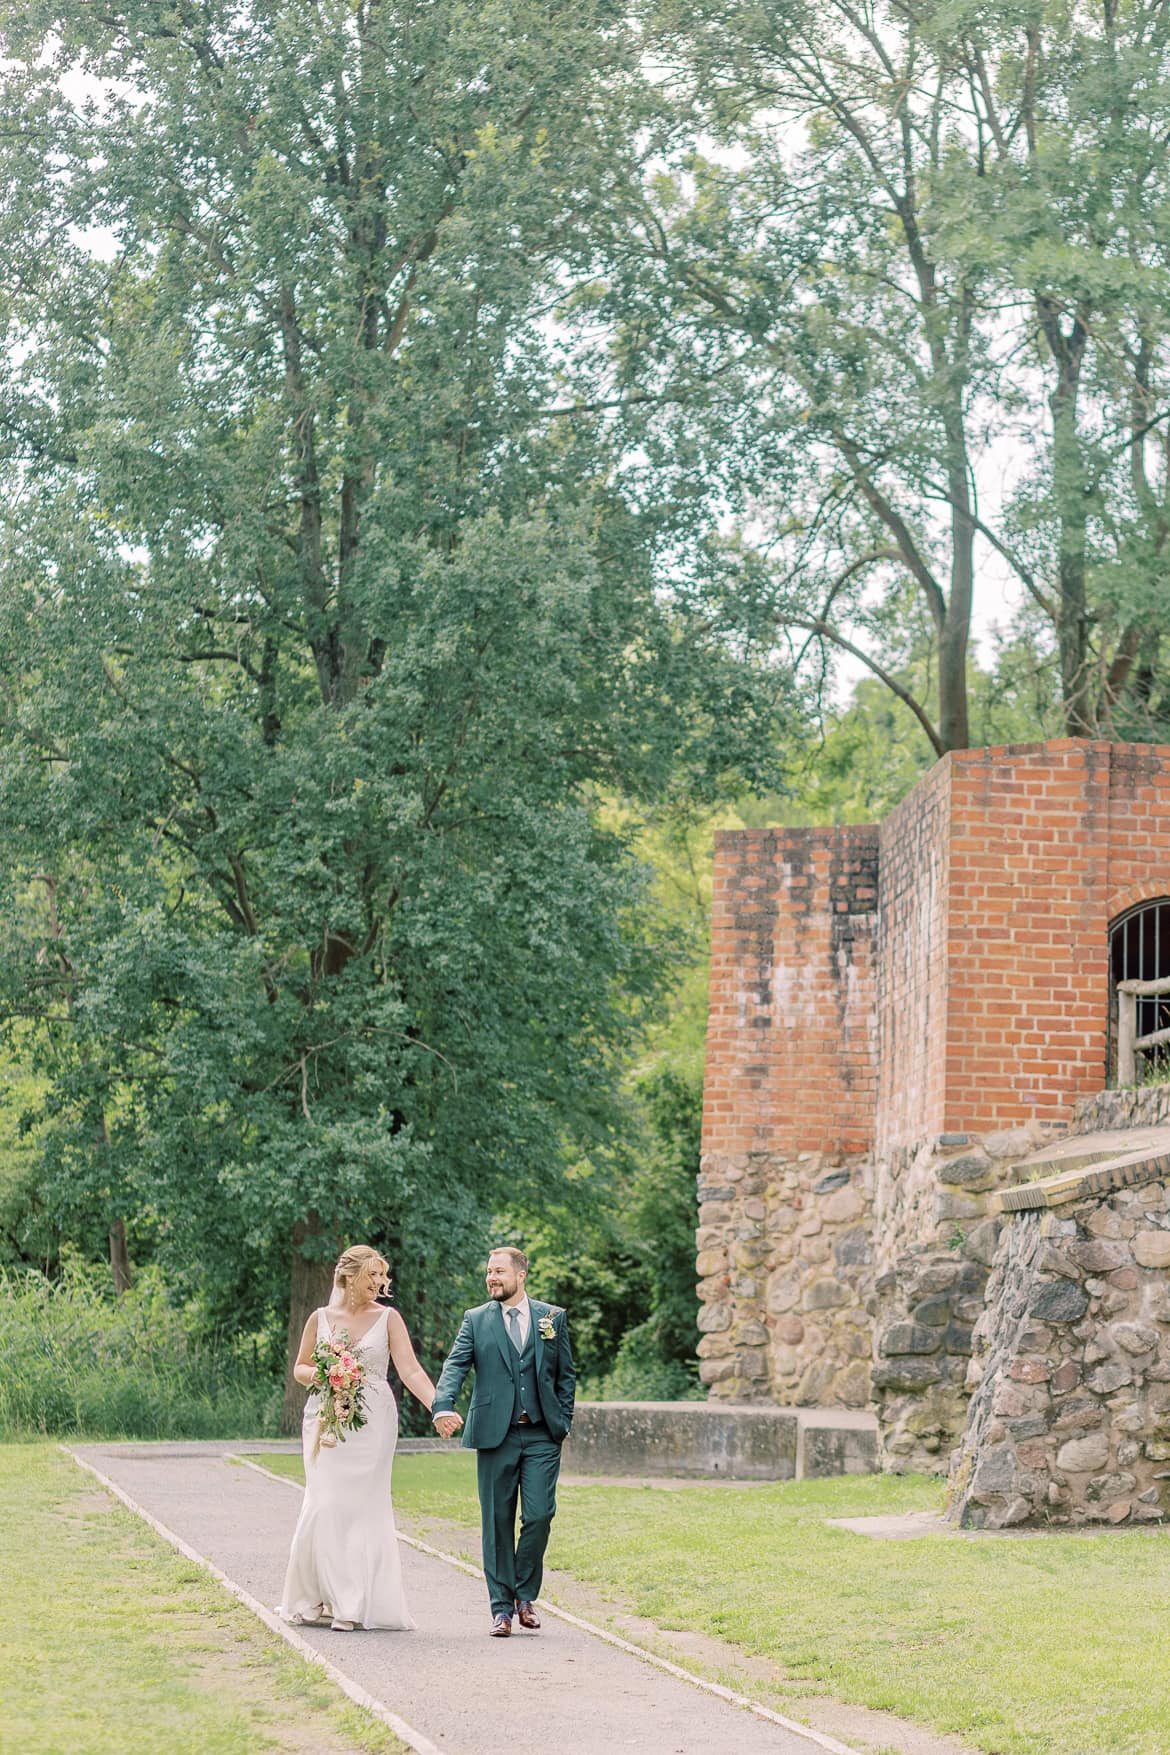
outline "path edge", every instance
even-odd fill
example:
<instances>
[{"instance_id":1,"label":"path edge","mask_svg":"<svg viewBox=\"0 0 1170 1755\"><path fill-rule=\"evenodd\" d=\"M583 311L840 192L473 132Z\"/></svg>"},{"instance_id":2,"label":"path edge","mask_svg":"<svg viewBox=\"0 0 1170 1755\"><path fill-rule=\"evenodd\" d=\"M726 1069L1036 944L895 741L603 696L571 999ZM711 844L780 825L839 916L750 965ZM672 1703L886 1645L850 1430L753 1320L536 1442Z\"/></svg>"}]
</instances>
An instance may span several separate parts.
<instances>
[{"instance_id":1,"label":"path edge","mask_svg":"<svg viewBox=\"0 0 1170 1755\"><path fill-rule=\"evenodd\" d=\"M750 1712L755 1716L801 1736L830 1755L862 1755L861 1751L807 1725L791 1719L760 1703L721 1684L710 1681L643 1647L542 1599L540 1607L543 1611L709 1694ZM484 1580L482 1569L446 1551L406 1534L399 1527L397 1534L400 1541L473 1577ZM301 1484L290 1477L275 1473L248 1457L229 1453L232 1461L298 1492L304 1492Z\"/></svg>"},{"instance_id":2,"label":"path edge","mask_svg":"<svg viewBox=\"0 0 1170 1755\"><path fill-rule=\"evenodd\" d=\"M77 1466L92 1475L103 1488L185 1558L209 1574L217 1583L295 1651L304 1660L323 1672L353 1703L381 1722L418 1755L443 1755L438 1746L361 1687L267 1607L138 1503L92 1463L62 1442L57 1448ZM257 1470L275 1481L283 1478L267 1470Z\"/></svg>"}]
</instances>

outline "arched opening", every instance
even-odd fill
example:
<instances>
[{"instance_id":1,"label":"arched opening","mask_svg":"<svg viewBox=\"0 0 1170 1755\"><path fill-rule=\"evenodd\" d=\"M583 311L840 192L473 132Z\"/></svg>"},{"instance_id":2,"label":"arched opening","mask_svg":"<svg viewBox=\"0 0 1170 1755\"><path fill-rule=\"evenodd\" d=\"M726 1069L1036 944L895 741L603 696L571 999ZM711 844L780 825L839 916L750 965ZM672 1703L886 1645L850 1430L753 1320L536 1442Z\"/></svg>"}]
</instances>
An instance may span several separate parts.
<instances>
[{"instance_id":1,"label":"arched opening","mask_svg":"<svg viewBox=\"0 0 1170 1755\"><path fill-rule=\"evenodd\" d=\"M1110 925L1109 1083L1117 1083L1118 983L1124 980L1152 981L1170 977L1170 896L1143 901L1116 918ZM1170 993L1156 996L1139 996L1136 1008L1136 1035L1140 1037L1170 1028ZM1144 1052L1138 1059L1138 1078L1170 1077L1170 1044Z\"/></svg>"}]
</instances>

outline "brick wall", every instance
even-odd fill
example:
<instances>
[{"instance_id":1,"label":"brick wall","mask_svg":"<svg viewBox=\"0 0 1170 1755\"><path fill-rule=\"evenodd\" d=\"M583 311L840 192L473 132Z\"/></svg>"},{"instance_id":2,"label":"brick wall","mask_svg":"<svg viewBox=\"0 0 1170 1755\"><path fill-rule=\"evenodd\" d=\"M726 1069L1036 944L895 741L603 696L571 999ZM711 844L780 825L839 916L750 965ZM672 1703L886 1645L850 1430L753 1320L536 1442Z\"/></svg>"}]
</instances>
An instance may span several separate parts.
<instances>
[{"instance_id":1,"label":"brick wall","mask_svg":"<svg viewBox=\"0 0 1170 1755\"><path fill-rule=\"evenodd\" d=\"M1170 894L1170 746L1109 745L1109 853L1105 909L1111 919L1139 901Z\"/></svg>"},{"instance_id":2,"label":"brick wall","mask_svg":"<svg viewBox=\"0 0 1170 1755\"><path fill-rule=\"evenodd\" d=\"M1066 1124L1077 1101L1105 1084L1109 995L1108 923L1130 901L1170 892L1170 748L1064 740L1044 744L962 752L949 757L951 805L946 984L947 992L944 1130L983 1131L1037 1121Z\"/></svg>"},{"instance_id":3,"label":"brick wall","mask_svg":"<svg viewBox=\"0 0 1170 1755\"><path fill-rule=\"evenodd\" d=\"M948 1015L947 955L952 767L941 761L883 823L880 834L880 898L877 971L878 1017L878 1065L876 1135L878 1154L944 1131L946 1054Z\"/></svg>"},{"instance_id":4,"label":"brick wall","mask_svg":"<svg viewBox=\"0 0 1170 1755\"><path fill-rule=\"evenodd\" d=\"M1170 747L1059 740L1048 743L957 752L941 761L880 827L734 831L717 836L703 1149L724 1152L865 1151L875 1142L881 1156L945 1132L983 1132L1035 1122L1066 1123L1076 1102L1105 1083L1109 1000L1108 923L1132 903L1170 892Z\"/></svg>"},{"instance_id":5,"label":"brick wall","mask_svg":"<svg viewBox=\"0 0 1170 1755\"><path fill-rule=\"evenodd\" d=\"M703 1127L705 1151L735 1154L753 1152L864 1151L872 1141L875 1109L876 1020L872 960L878 844L877 828L869 826L727 832L716 835L709 1014Z\"/></svg>"}]
</instances>

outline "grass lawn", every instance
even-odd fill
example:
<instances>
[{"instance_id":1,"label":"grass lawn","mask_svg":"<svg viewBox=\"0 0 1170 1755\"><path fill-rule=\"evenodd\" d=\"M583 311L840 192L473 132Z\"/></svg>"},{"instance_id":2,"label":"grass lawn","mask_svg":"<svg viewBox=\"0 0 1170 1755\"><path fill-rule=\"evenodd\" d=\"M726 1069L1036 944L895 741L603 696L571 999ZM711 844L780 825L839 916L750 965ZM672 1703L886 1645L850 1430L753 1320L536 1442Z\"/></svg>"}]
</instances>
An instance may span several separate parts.
<instances>
[{"instance_id":1,"label":"grass lawn","mask_svg":"<svg viewBox=\"0 0 1170 1755\"><path fill-rule=\"evenodd\" d=\"M906 1541L882 1541L826 1527L824 1519L936 1508L940 1484L923 1477L854 1477L837 1480L734 1489L697 1487L674 1491L606 1486L561 1486L549 1560L599 1592L616 1609L631 1610L659 1627L711 1634L742 1653L766 1656L778 1669L776 1682L736 1675L735 1686L773 1706L816 1692L887 1711L951 1733L994 1755L1166 1755L1170 1748L1170 1531L993 1537L929 1535ZM457 1453L401 1457L395 1467L395 1502L409 1530L445 1519L450 1541L473 1553L478 1526L473 1457ZM299 1478L298 1456L256 1459Z\"/></svg>"},{"instance_id":2,"label":"grass lawn","mask_svg":"<svg viewBox=\"0 0 1170 1755\"><path fill-rule=\"evenodd\" d=\"M180 1557L50 1444L0 1445L0 1751L40 1755L201 1755L253 1755L270 1750L295 1755L353 1755L357 1751L407 1755L404 1745L379 1723L352 1705L315 1667L302 1661L197 1567Z\"/></svg>"}]
</instances>

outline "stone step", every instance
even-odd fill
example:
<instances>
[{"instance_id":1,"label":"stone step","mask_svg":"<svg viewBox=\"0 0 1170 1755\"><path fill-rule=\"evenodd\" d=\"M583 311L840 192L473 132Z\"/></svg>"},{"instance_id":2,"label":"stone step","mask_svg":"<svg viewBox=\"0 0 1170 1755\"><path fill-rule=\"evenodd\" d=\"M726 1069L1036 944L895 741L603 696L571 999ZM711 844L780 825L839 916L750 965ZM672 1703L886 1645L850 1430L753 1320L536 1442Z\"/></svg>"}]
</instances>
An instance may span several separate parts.
<instances>
[{"instance_id":1,"label":"stone step","mask_svg":"<svg viewBox=\"0 0 1170 1755\"><path fill-rule=\"evenodd\" d=\"M1004 1190L992 1198L992 1208L1004 1213L1051 1208L1118 1189L1170 1179L1170 1129L1149 1130L1167 1135L1166 1143L1154 1149L1148 1143L1134 1150L1062 1168L1059 1173Z\"/></svg>"},{"instance_id":2,"label":"stone step","mask_svg":"<svg viewBox=\"0 0 1170 1755\"><path fill-rule=\"evenodd\" d=\"M878 1427L875 1416L867 1411L778 1407L774 1405L688 1402L577 1402L571 1438L565 1444L564 1465L568 1471L616 1476L645 1476L768 1481L872 1473L879 1469Z\"/></svg>"},{"instance_id":3,"label":"stone step","mask_svg":"<svg viewBox=\"0 0 1170 1755\"><path fill-rule=\"evenodd\" d=\"M1099 1165L1136 1152L1143 1152L1153 1156L1170 1151L1170 1125L1110 1130L1067 1137L1054 1143L1044 1145L1017 1163L1015 1173L1025 1181L1030 1182Z\"/></svg>"}]
</instances>

